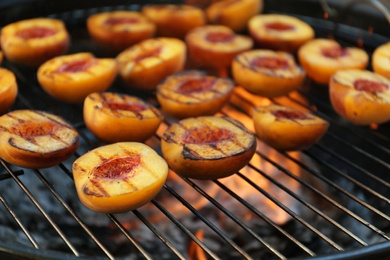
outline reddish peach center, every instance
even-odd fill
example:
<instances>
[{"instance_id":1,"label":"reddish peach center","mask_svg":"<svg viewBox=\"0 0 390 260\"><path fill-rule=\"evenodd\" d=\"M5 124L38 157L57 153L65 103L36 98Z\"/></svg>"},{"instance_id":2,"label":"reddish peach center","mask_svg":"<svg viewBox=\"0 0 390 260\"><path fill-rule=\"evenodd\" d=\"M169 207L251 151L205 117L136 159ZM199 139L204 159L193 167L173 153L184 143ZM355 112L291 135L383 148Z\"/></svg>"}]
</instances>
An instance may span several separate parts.
<instances>
[{"instance_id":1,"label":"reddish peach center","mask_svg":"<svg viewBox=\"0 0 390 260\"><path fill-rule=\"evenodd\" d=\"M389 86L385 84L378 82L368 80L364 79L357 79L359 80L355 80L353 84L355 89L359 91L364 91L368 92L372 94L383 92L389 89Z\"/></svg>"},{"instance_id":2,"label":"reddish peach center","mask_svg":"<svg viewBox=\"0 0 390 260\"><path fill-rule=\"evenodd\" d=\"M130 24L134 24L139 22L139 19L135 17L110 17L103 22L108 25L113 25Z\"/></svg>"},{"instance_id":3,"label":"reddish peach center","mask_svg":"<svg viewBox=\"0 0 390 260\"><path fill-rule=\"evenodd\" d=\"M340 57L347 56L348 54L348 52L346 48L343 48L339 46L335 46L331 47L322 49L322 55L328 58L335 59L339 58Z\"/></svg>"},{"instance_id":4,"label":"reddish peach center","mask_svg":"<svg viewBox=\"0 0 390 260\"><path fill-rule=\"evenodd\" d=\"M59 127L60 126L51 122L37 122L31 121L29 122L22 122L17 124L12 127L10 131L15 134L27 140L33 141L35 137L41 136L50 135L51 135L55 133Z\"/></svg>"},{"instance_id":5,"label":"reddish peach center","mask_svg":"<svg viewBox=\"0 0 390 260\"><path fill-rule=\"evenodd\" d=\"M250 66L253 67L257 67L269 69L285 69L289 67L289 63L286 60L275 57L257 57L252 60L251 59Z\"/></svg>"},{"instance_id":6,"label":"reddish peach center","mask_svg":"<svg viewBox=\"0 0 390 260\"><path fill-rule=\"evenodd\" d=\"M182 84L180 86L178 90L178 92L183 94L187 94L195 92L206 92L210 90L214 84L215 82L215 80L207 78L203 79L191 79L186 81Z\"/></svg>"},{"instance_id":7,"label":"reddish peach center","mask_svg":"<svg viewBox=\"0 0 390 260\"><path fill-rule=\"evenodd\" d=\"M275 110L271 112L275 117L280 118L290 119L292 120L297 119L302 120L309 119L309 118L305 113L298 111L293 111L279 110Z\"/></svg>"},{"instance_id":8,"label":"reddish peach center","mask_svg":"<svg viewBox=\"0 0 390 260\"><path fill-rule=\"evenodd\" d=\"M214 144L224 140L232 139L235 135L230 131L226 129L212 129L205 127L196 127L188 130L186 132L183 138L183 142L187 144Z\"/></svg>"},{"instance_id":9,"label":"reddish peach center","mask_svg":"<svg viewBox=\"0 0 390 260\"><path fill-rule=\"evenodd\" d=\"M63 64L57 69L57 73L64 73L62 72L69 73L75 73L85 71L87 70L95 64L96 64L96 61L92 59L80 59L78 60L71 61Z\"/></svg>"},{"instance_id":10,"label":"reddish peach center","mask_svg":"<svg viewBox=\"0 0 390 260\"><path fill-rule=\"evenodd\" d=\"M162 50L162 48L160 47L156 47L156 48L144 50L138 55L137 56L134 60L135 62L139 62L145 59L152 57L158 56Z\"/></svg>"},{"instance_id":11,"label":"reddish peach center","mask_svg":"<svg viewBox=\"0 0 390 260\"><path fill-rule=\"evenodd\" d=\"M139 103L127 102L117 102L110 100L106 101L104 101L103 104L104 107L107 107L112 110L122 110L131 111L135 113L138 113L143 111L147 109L148 108L144 105Z\"/></svg>"},{"instance_id":12,"label":"reddish peach center","mask_svg":"<svg viewBox=\"0 0 390 260\"><path fill-rule=\"evenodd\" d=\"M92 170L92 175L93 173L94 178L107 179L120 179L122 180L130 178L134 175L134 169L139 166L141 158L139 154L133 154L129 157L109 159L106 160Z\"/></svg>"},{"instance_id":13,"label":"reddish peach center","mask_svg":"<svg viewBox=\"0 0 390 260\"><path fill-rule=\"evenodd\" d=\"M229 32L210 32L206 34L206 39L208 42L217 43L221 42L221 43L225 42L229 42L233 40L235 35Z\"/></svg>"},{"instance_id":14,"label":"reddish peach center","mask_svg":"<svg viewBox=\"0 0 390 260\"><path fill-rule=\"evenodd\" d=\"M272 23L268 23L265 25L266 29L273 30L282 31L286 31L293 30L294 28L294 26L286 23L280 22L270 22Z\"/></svg>"},{"instance_id":15,"label":"reddish peach center","mask_svg":"<svg viewBox=\"0 0 390 260\"><path fill-rule=\"evenodd\" d=\"M37 38L43 38L51 36L57 33L57 30L50 28L46 27L42 27L36 26L37 27L32 27L19 30L16 32L16 36L21 38L25 40Z\"/></svg>"}]
</instances>

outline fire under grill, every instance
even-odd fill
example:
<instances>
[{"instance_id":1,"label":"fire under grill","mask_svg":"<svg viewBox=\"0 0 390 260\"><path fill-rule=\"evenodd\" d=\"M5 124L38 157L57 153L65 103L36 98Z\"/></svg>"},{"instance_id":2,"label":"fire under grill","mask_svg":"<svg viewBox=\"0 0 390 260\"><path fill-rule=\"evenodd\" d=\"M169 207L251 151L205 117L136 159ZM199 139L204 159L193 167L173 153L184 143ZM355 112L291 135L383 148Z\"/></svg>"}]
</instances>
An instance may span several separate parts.
<instances>
[{"instance_id":1,"label":"fire under grill","mask_svg":"<svg viewBox=\"0 0 390 260\"><path fill-rule=\"evenodd\" d=\"M354 126L338 116L330 105L327 87L308 80L300 91L272 100L249 94L242 89L237 88L229 104L219 113L239 120L253 132L250 110L255 106L275 103L309 110L330 122L330 127L323 139L308 150L287 153L279 152L258 141L258 150L248 165L231 177L213 181L197 181L180 177L172 172L159 195L147 205L131 212L113 215L92 212L81 204L75 191L71 169L72 162L86 152L101 145L83 124L81 105L69 105L55 101L42 90L36 79L36 71L17 66L6 61L2 64L16 73L19 86L19 95L13 109L28 108L42 110L60 115L74 125L81 137L80 147L70 159L55 167L39 170L29 170L10 165L1 160L0 173L0 255L24 258L159 259L272 259L307 258L331 259L344 258L384 257L390 255L390 124L366 127ZM87 17L93 13L118 9L138 10L140 3L79 9L63 12L50 12L46 15L64 20L72 37L71 52L90 51L99 56L112 56L93 44L84 26ZM316 29L317 37L334 37L342 44L363 46L370 54L377 45L390 41L387 37L368 31L309 16L300 16ZM154 95L135 93L118 80L109 90L138 96L157 105ZM175 119L167 117L157 133L146 142L158 151L162 133ZM286 12L286 4L282 1L266 1L266 12ZM326 11L329 6L323 4L320 9ZM32 10L40 6L34 3ZM9 11L7 17L16 14Z\"/></svg>"}]
</instances>

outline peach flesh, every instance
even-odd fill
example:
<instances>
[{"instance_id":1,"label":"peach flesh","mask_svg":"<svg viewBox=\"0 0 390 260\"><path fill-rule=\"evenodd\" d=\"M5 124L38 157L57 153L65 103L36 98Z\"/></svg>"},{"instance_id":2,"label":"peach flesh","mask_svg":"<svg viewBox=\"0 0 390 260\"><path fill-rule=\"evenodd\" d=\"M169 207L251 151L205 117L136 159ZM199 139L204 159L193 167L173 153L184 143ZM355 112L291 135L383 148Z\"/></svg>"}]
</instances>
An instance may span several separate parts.
<instances>
[{"instance_id":1,"label":"peach flesh","mask_svg":"<svg viewBox=\"0 0 390 260\"><path fill-rule=\"evenodd\" d=\"M17 31L15 35L25 40L37 38L44 38L50 36L51 36L57 33L57 31L53 29L44 27L31 27L33 28L28 28L22 29Z\"/></svg>"},{"instance_id":2,"label":"peach flesh","mask_svg":"<svg viewBox=\"0 0 390 260\"><path fill-rule=\"evenodd\" d=\"M200 127L198 128L194 128L187 130L183 138L183 142L187 144L215 144L221 141L234 138L233 137L233 133L226 129L219 129L213 130L209 128L204 127L204 128Z\"/></svg>"},{"instance_id":3,"label":"peach flesh","mask_svg":"<svg viewBox=\"0 0 390 260\"><path fill-rule=\"evenodd\" d=\"M359 91L365 91L370 93L373 94L381 92L383 92L389 89L389 86L385 84L373 81L361 79L357 80L355 80L353 84L355 89Z\"/></svg>"},{"instance_id":4,"label":"peach flesh","mask_svg":"<svg viewBox=\"0 0 390 260\"><path fill-rule=\"evenodd\" d=\"M103 162L92 170L92 173L95 178L104 179L108 178L109 179L119 179L124 180L132 178L134 174L133 170L140 164L140 156L137 154L131 154L131 157L119 158L109 159Z\"/></svg>"},{"instance_id":5,"label":"peach flesh","mask_svg":"<svg viewBox=\"0 0 390 260\"><path fill-rule=\"evenodd\" d=\"M180 85L178 92L182 94L190 94L194 92L205 92L211 89L215 82L215 80L211 79L191 79L193 80L189 80Z\"/></svg>"},{"instance_id":6,"label":"peach flesh","mask_svg":"<svg viewBox=\"0 0 390 260\"><path fill-rule=\"evenodd\" d=\"M292 120L297 119L301 120L305 119L309 119L305 114L299 111L293 111L279 110L275 110L271 112L275 117L280 118L284 118Z\"/></svg>"},{"instance_id":7,"label":"peach flesh","mask_svg":"<svg viewBox=\"0 0 390 260\"><path fill-rule=\"evenodd\" d=\"M286 60L277 58L275 57L257 57L250 62L250 66L255 68L256 67L260 67L270 69L279 69L288 68L288 63Z\"/></svg>"}]
</instances>

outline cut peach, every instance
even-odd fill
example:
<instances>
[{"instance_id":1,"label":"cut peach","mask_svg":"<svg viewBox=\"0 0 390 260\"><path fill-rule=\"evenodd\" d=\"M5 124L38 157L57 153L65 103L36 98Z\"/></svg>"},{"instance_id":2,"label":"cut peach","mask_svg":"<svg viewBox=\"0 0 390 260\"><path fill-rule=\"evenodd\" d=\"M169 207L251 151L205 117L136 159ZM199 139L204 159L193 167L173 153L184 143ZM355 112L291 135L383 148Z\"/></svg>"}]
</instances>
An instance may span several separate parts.
<instances>
[{"instance_id":1,"label":"cut peach","mask_svg":"<svg viewBox=\"0 0 390 260\"><path fill-rule=\"evenodd\" d=\"M84 205L94 211L108 213L121 213L136 209L144 205L155 197L159 192L165 183L168 173L168 168L167 164L162 157L150 147L144 144L135 142L121 142L100 147L88 152L80 157L74 162L72 167L76 190L80 200Z\"/></svg>"},{"instance_id":2,"label":"cut peach","mask_svg":"<svg viewBox=\"0 0 390 260\"><path fill-rule=\"evenodd\" d=\"M302 45L315 37L314 29L307 23L295 17L281 14L259 14L250 19L248 23L248 30L256 45L261 48L285 51L288 52L295 53L298 49Z\"/></svg>"},{"instance_id":3,"label":"cut peach","mask_svg":"<svg viewBox=\"0 0 390 260\"><path fill-rule=\"evenodd\" d=\"M87 127L96 137L102 141L109 143L124 141L132 141L143 142L154 134L163 119L162 115L155 107L139 98L123 94L113 93L92 93L85 98L83 111L85 123Z\"/></svg>"},{"instance_id":4,"label":"cut peach","mask_svg":"<svg viewBox=\"0 0 390 260\"><path fill-rule=\"evenodd\" d=\"M66 55L56 57L46 62L39 67L37 74L38 80L42 87L48 94L57 99L65 102L74 103L79 103L83 102L87 95L93 92L98 92L105 91L112 83L115 79L117 74L117 68L115 59L109 58L96 58L90 53L78 53L74 54Z\"/></svg>"},{"instance_id":5,"label":"cut peach","mask_svg":"<svg viewBox=\"0 0 390 260\"><path fill-rule=\"evenodd\" d=\"M17 96L18 91L18 87L14 73L12 71L2 68L0 68L0 115L4 114L14 103Z\"/></svg>"},{"instance_id":6,"label":"cut peach","mask_svg":"<svg viewBox=\"0 0 390 260\"><path fill-rule=\"evenodd\" d=\"M305 78L305 72L296 64L293 56L288 53L279 51L277 52L269 50L250 50L236 56L232 63L232 72L234 80L240 85L250 92L266 97L271 98L284 95L299 88L302 84Z\"/></svg>"},{"instance_id":7,"label":"cut peach","mask_svg":"<svg viewBox=\"0 0 390 260\"><path fill-rule=\"evenodd\" d=\"M365 70L341 70L335 73L331 79L329 86L330 99L333 107L339 115L353 123L359 125L368 125L372 123L380 124L390 120L390 80L376 73Z\"/></svg>"},{"instance_id":8,"label":"cut peach","mask_svg":"<svg viewBox=\"0 0 390 260\"><path fill-rule=\"evenodd\" d=\"M142 8L142 13L148 18L156 25L157 29L157 36L162 37L175 37L183 40L188 31L199 26L202 26L206 24L206 17L205 12L201 9L194 6L186 5L160 4L162 5L147 5Z\"/></svg>"},{"instance_id":9,"label":"cut peach","mask_svg":"<svg viewBox=\"0 0 390 260\"><path fill-rule=\"evenodd\" d=\"M328 84L331 77L336 71L343 69L365 69L369 60L369 56L364 50L353 47L343 47L337 42L331 39L315 39L308 42L301 47L298 52L298 58L301 65L305 70L308 76L318 83L323 84Z\"/></svg>"},{"instance_id":10,"label":"cut peach","mask_svg":"<svg viewBox=\"0 0 390 260\"><path fill-rule=\"evenodd\" d=\"M0 41L2 49L6 58L11 61L17 63L33 67L37 67L44 62L56 56L64 54L68 49L70 41L70 37L63 22L57 19L41 18L35 18L33 19L23 20L18 22L12 23L2 28Z\"/></svg>"},{"instance_id":11,"label":"cut peach","mask_svg":"<svg viewBox=\"0 0 390 260\"><path fill-rule=\"evenodd\" d=\"M3 53L4 52L0 51L0 65L2 63L3 59Z\"/></svg>"},{"instance_id":12,"label":"cut peach","mask_svg":"<svg viewBox=\"0 0 390 260\"><path fill-rule=\"evenodd\" d=\"M129 47L146 39L148 39L154 36L156 29L156 25L139 12L131 11L112 11L110 12L104 12L95 14L87 18L87 29L92 38L103 47L115 51L121 51Z\"/></svg>"},{"instance_id":13,"label":"cut peach","mask_svg":"<svg viewBox=\"0 0 390 260\"><path fill-rule=\"evenodd\" d=\"M218 78L213 76L209 76L199 71L186 71L184 72L180 72L170 76L157 87L157 97L162 109L169 114L177 118L195 117L197 116L212 115L219 111L228 101L233 92L234 84L229 78Z\"/></svg>"},{"instance_id":14,"label":"cut peach","mask_svg":"<svg viewBox=\"0 0 390 260\"><path fill-rule=\"evenodd\" d=\"M253 44L253 40L249 37L237 34L232 30L229 27L217 25L208 25L193 29L186 35L186 42L188 47L190 59L198 66L206 68L216 69L218 71L223 71L230 67L232 60L236 55L252 48Z\"/></svg>"},{"instance_id":15,"label":"cut peach","mask_svg":"<svg viewBox=\"0 0 390 260\"><path fill-rule=\"evenodd\" d=\"M388 43L383 44L375 49L372 55L372 67L374 71L375 72L389 79L390 79L390 42Z\"/></svg>"},{"instance_id":16,"label":"cut peach","mask_svg":"<svg viewBox=\"0 0 390 260\"><path fill-rule=\"evenodd\" d=\"M186 59L186 46L183 41L175 38L171 38L159 37L161 38L149 39L141 42L125 50L118 55L116 59L118 63L120 76L131 87L139 90L148 91L155 90L159 83L168 76L182 70L184 67Z\"/></svg>"},{"instance_id":17,"label":"cut peach","mask_svg":"<svg viewBox=\"0 0 390 260\"><path fill-rule=\"evenodd\" d=\"M211 24L217 24L226 26L230 28L236 32L240 32L244 31L247 27L248 21L253 17L261 12L263 8L263 0L225 0L223 1L219 1L212 4L206 9L206 12L208 20Z\"/></svg>"},{"instance_id":18,"label":"cut peach","mask_svg":"<svg viewBox=\"0 0 390 260\"><path fill-rule=\"evenodd\" d=\"M9 163L22 167L29 168L47 168L58 164L72 156L78 147L79 143L79 136L76 130L59 116L53 115L42 111L30 110L14 110L0 117L0 157Z\"/></svg>"},{"instance_id":19,"label":"cut peach","mask_svg":"<svg viewBox=\"0 0 390 260\"><path fill-rule=\"evenodd\" d=\"M326 132L329 126L328 122L310 113L278 105L270 105L268 106L263 106L255 107L252 114L255 131L260 140L272 147L278 150L285 151L302 150L308 148L320 140Z\"/></svg>"},{"instance_id":20,"label":"cut peach","mask_svg":"<svg viewBox=\"0 0 390 260\"><path fill-rule=\"evenodd\" d=\"M209 180L227 177L235 173L246 165L250 160L254 154L256 149L256 137L251 133L239 122L233 119L227 117L209 116L204 117L190 118L184 119L171 125L163 134L161 142L162 153L169 166L177 173L185 177L203 180Z\"/></svg>"}]
</instances>

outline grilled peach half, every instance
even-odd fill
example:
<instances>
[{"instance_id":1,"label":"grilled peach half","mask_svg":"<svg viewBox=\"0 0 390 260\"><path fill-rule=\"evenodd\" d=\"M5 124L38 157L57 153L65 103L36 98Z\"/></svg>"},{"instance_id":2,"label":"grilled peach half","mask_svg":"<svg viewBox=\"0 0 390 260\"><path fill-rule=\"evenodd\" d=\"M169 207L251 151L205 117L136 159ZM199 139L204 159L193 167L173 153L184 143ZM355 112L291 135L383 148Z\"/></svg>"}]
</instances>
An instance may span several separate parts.
<instances>
[{"instance_id":1,"label":"grilled peach half","mask_svg":"<svg viewBox=\"0 0 390 260\"><path fill-rule=\"evenodd\" d=\"M4 56L2 51L0 49L0 64L1 64L3 60L3 56Z\"/></svg>"},{"instance_id":2,"label":"grilled peach half","mask_svg":"<svg viewBox=\"0 0 390 260\"><path fill-rule=\"evenodd\" d=\"M22 167L29 168L45 168L53 166L71 157L78 147L79 143L79 136L76 130L62 118L58 116L44 112L35 110L14 110L0 117L0 157L9 163Z\"/></svg>"},{"instance_id":3,"label":"grilled peach half","mask_svg":"<svg viewBox=\"0 0 390 260\"><path fill-rule=\"evenodd\" d=\"M388 43L383 44L375 49L372 55L372 65L373 71L389 79L390 79L390 42Z\"/></svg>"},{"instance_id":4,"label":"grilled peach half","mask_svg":"<svg viewBox=\"0 0 390 260\"><path fill-rule=\"evenodd\" d=\"M332 77L329 86L330 99L333 107L339 115L353 123L359 125L368 125L372 123L380 124L390 120L390 80L376 73L365 70L342 70L335 73Z\"/></svg>"},{"instance_id":5,"label":"grilled peach half","mask_svg":"<svg viewBox=\"0 0 390 260\"><path fill-rule=\"evenodd\" d=\"M236 82L250 92L259 95L270 98L284 95L299 88L302 84L305 78L306 74L304 70L296 64L293 56L286 52L267 50L250 50L242 53L236 56L232 63L232 74L235 81Z\"/></svg>"},{"instance_id":6,"label":"grilled peach half","mask_svg":"<svg viewBox=\"0 0 390 260\"><path fill-rule=\"evenodd\" d=\"M163 117L159 110L154 107L150 104L137 97L116 93L104 92L106 93L96 93L89 94L84 102L83 113L86 126L96 137L102 141L109 143L124 141L132 141L143 142L154 134L162 121Z\"/></svg>"},{"instance_id":7,"label":"grilled peach half","mask_svg":"<svg viewBox=\"0 0 390 260\"><path fill-rule=\"evenodd\" d=\"M206 24L206 17L205 12L201 9L194 6L188 5L159 4L161 5L147 5L143 7L141 12L145 16L155 24L157 28L157 36L162 37L173 37L181 39L184 39L185 35L192 29Z\"/></svg>"},{"instance_id":8,"label":"grilled peach half","mask_svg":"<svg viewBox=\"0 0 390 260\"><path fill-rule=\"evenodd\" d=\"M2 28L0 40L2 49L6 58L10 61L32 67L36 67L55 56L62 55L67 51L70 43L70 37L63 22L57 19L43 18L33 18L9 24Z\"/></svg>"},{"instance_id":9,"label":"grilled peach half","mask_svg":"<svg viewBox=\"0 0 390 260\"><path fill-rule=\"evenodd\" d=\"M227 78L220 78L206 75L206 74L200 71L193 70L176 73L170 76L160 84L157 86L157 98L161 106L162 110L175 117L180 119L190 117L194 117L208 115L212 115L219 111L229 100L233 92L234 85L233 81Z\"/></svg>"},{"instance_id":10,"label":"grilled peach half","mask_svg":"<svg viewBox=\"0 0 390 260\"><path fill-rule=\"evenodd\" d=\"M362 49L354 47L342 47L337 41L330 39L322 39L315 39L308 42L301 47L298 52L298 58L301 65L305 70L308 76L316 82L322 84L329 84L330 79L335 72L342 69L365 69L368 64L369 58L368 54Z\"/></svg>"},{"instance_id":11,"label":"grilled peach half","mask_svg":"<svg viewBox=\"0 0 390 260\"><path fill-rule=\"evenodd\" d=\"M161 147L163 156L167 162L171 169L182 176L202 180L209 180L227 177L235 173L246 165L250 160L254 154L256 149L256 137L250 132L239 122L233 119L227 117L209 116L204 117L188 118L173 124L164 131L161 142Z\"/></svg>"},{"instance_id":12,"label":"grilled peach half","mask_svg":"<svg viewBox=\"0 0 390 260\"><path fill-rule=\"evenodd\" d=\"M247 36L237 34L228 27L219 25L205 25L191 30L187 35L185 40L187 44L189 53L190 60L197 66L212 69L219 71L224 71L229 68L234 57L238 54L252 48L253 44L253 40Z\"/></svg>"},{"instance_id":13,"label":"grilled peach half","mask_svg":"<svg viewBox=\"0 0 390 260\"><path fill-rule=\"evenodd\" d=\"M168 174L168 166L164 159L155 151L150 147L142 143L134 142L120 142L113 144L99 147L86 153L78 158L73 164L72 168L76 190L80 200L84 205L94 211L108 213L120 213L136 209L142 206L154 198L164 185Z\"/></svg>"},{"instance_id":14,"label":"grilled peach half","mask_svg":"<svg viewBox=\"0 0 390 260\"><path fill-rule=\"evenodd\" d=\"M104 12L95 14L87 18L87 29L92 38L103 47L115 51L121 51L129 47L146 39L152 38L155 34L156 28L155 24L140 13L135 11L112 11L110 12Z\"/></svg>"},{"instance_id":15,"label":"grilled peach half","mask_svg":"<svg viewBox=\"0 0 390 260\"><path fill-rule=\"evenodd\" d=\"M15 75L12 71L2 68L0 68L0 115L4 114L14 103L17 96L18 91L18 87Z\"/></svg>"},{"instance_id":16,"label":"grilled peach half","mask_svg":"<svg viewBox=\"0 0 390 260\"><path fill-rule=\"evenodd\" d=\"M211 24L217 24L226 26L230 28L236 32L241 32L245 30L247 26L248 21L253 17L262 11L263 7L263 0L225 0L213 3L207 7L206 12L208 20Z\"/></svg>"},{"instance_id":17,"label":"grilled peach half","mask_svg":"<svg viewBox=\"0 0 390 260\"><path fill-rule=\"evenodd\" d=\"M285 151L302 150L308 148L320 140L327 131L329 124L327 121L310 113L278 105L269 105L267 106L263 106L255 107L252 114L255 131L259 139L270 146L278 150Z\"/></svg>"},{"instance_id":18,"label":"grilled peach half","mask_svg":"<svg viewBox=\"0 0 390 260\"><path fill-rule=\"evenodd\" d=\"M249 33L254 40L256 46L263 49L270 49L284 51L294 53L306 42L313 39L315 35L313 28L307 23L295 17L281 14L258 14L250 19L248 23L248 29Z\"/></svg>"},{"instance_id":19,"label":"grilled peach half","mask_svg":"<svg viewBox=\"0 0 390 260\"><path fill-rule=\"evenodd\" d=\"M182 70L184 67L186 59L186 46L183 41L175 38L161 37L152 39L145 40L121 52L116 58L119 68L119 73L123 80L132 88L144 91L154 91L159 83L168 76Z\"/></svg>"},{"instance_id":20,"label":"grilled peach half","mask_svg":"<svg viewBox=\"0 0 390 260\"><path fill-rule=\"evenodd\" d=\"M44 90L53 97L64 102L73 103L82 103L88 94L95 92L104 91L111 86L117 75L117 68L115 59L109 58L96 58L93 54L86 52L60 56L59 56L49 60L40 66L37 72L38 81Z\"/></svg>"}]
</instances>

